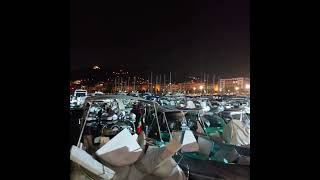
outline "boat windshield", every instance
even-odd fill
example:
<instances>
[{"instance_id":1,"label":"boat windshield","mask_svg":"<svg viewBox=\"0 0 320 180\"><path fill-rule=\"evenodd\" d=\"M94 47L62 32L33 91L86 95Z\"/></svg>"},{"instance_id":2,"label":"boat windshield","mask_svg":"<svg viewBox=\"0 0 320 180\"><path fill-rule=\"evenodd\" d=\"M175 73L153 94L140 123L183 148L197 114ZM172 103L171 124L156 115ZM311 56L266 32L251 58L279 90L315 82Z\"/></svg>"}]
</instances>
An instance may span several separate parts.
<instances>
[{"instance_id":1,"label":"boat windshield","mask_svg":"<svg viewBox=\"0 0 320 180\"><path fill-rule=\"evenodd\" d=\"M77 92L76 95L76 97L82 97L86 96L86 93L84 92Z\"/></svg>"},{"instance_id":2,"label":"boat windshield","mask_svg":"<svg viewBox=\"0 0 320 180\"><path fill-rule=\"evenodd\" d=\"M232 119L240 120L241 118L241 114L235 114L231 115Z\"/></svg>"}]
</instances>

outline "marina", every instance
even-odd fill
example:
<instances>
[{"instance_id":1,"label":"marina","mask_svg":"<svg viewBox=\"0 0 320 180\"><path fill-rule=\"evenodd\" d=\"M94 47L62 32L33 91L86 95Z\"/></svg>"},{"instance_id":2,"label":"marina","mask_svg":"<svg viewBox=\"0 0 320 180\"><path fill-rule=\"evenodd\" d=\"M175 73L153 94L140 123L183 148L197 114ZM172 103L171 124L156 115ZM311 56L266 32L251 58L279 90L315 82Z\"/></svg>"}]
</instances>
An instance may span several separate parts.
<instances>
[{"instance_id":1,"label":"marina","mask_svg":"<svg viewBox=\"0 0 320 180\"><path fill-rule=\"evenodd\" d=\"M150 175L154 179L187 179L194 180L217 179L249 179L250 169L250 97L220 96L197 96L181 94L166 94L162 95L150 93L108 94L97 93L89 96L84 90L76 90L70 102L71 124L70 144L72 165L71 169L72 179L84 178L89 179L149 179ZM109 171L113 175L99 174L93 162L100 164ZM157 160L153 153L166 156ZM80 157L79 152L91 158ZM143 168L147 163L152 169ZM159 163L149 165L150 160ZM133 146L130 151L130 143ZM102 150L107 151L101 154Z\"/></svg>"},{"instance_id":2,"label":"marina","mask_svg":"<svg viewBox=\"0 0 320 180\"><path fill-rule=\"evenodd\" d=\"M69 88L70 96L69 157L70 161L69 174L71 180L250 180L250 55L249 0L202 1L164 2L150 1L146 2L138 1L123 2L117 1L89 1L73 0L70 4L70 43L64 44L70 47L70 69Z\"/></svg>"}]
</instances>

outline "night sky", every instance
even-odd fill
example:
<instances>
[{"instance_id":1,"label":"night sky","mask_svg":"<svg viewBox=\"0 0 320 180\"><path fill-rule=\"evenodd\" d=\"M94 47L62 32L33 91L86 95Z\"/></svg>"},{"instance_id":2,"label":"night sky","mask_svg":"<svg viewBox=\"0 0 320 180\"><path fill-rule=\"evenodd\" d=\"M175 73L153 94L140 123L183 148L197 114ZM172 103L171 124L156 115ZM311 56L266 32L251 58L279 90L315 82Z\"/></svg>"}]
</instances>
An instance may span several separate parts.
<instances>
[{"instance_id":1,"label":"night sky","mask_svg":"<svg viewBox=\"0 0 320 180\"><path fill-rule=\"evenodd\" d=\"M167 3L163 4L159 1L150 3L134 1L130 4L120 1L115 2L103 0L71 0L70 6L71 10L70 14L71 70L82 68L94 65L101 65L110 69L125 67L130 70L147 71L171 71L185 76L194 73L205 72L223 77L238 76L250 76L250 43L249 20L249 0L233 0L183 1L183 3Z\"/></svg>"}]
</instances>

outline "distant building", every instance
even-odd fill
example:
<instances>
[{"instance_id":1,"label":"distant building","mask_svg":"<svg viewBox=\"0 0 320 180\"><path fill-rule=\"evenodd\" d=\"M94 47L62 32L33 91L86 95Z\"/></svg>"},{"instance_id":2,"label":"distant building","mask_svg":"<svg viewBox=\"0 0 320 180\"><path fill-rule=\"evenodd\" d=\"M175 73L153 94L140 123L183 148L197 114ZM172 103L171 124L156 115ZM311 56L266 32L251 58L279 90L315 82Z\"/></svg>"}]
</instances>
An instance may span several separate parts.
<instances>
[{"instance_id":1,"label":"distant building","mask_svg":"<svg viewBox=\"0 0 320 180\"><path fill-rule=\"evenodd\" d=\"M240 92L245 92L249 93L250 87L250 79L245 77L238 77L238 78L220 79L219 82L219 91L223 93L232 93L234 94Z\"/></svg>"},{"instance_id":2,"label":"distant building","mask_svg":"<svg viewBox=\"0 0 320 180\"><path fill-rule=\"evenodd\" d=\"M178 83L178 87L181 92L192 93L206 93L204 94L210 93L214 93L214 91L218 91L218 89L217 84L207 83L209 84L204 83L188 82L186 83Z\"/></svg>"}]
</instances>

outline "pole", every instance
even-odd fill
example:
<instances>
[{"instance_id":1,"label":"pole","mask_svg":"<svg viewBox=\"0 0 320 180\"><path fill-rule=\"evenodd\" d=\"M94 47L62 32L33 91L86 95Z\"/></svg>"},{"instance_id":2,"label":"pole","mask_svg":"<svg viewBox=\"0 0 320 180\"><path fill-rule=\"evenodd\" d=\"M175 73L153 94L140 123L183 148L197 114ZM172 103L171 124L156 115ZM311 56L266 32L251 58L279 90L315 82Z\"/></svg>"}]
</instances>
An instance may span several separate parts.
<instances>
[{"instance_id":1,"label":"pole","mask_svg":"<svg viewBox=\"0 0 320 180\"><path fill-rule=\"evenodd\" d=\"M213 92L214 94L215 82L215 74L213 74Z\"/></svg>"},{"instance_id":2,"label":"pole","mask_svg":"<svg viewBox=\"0 0 320 180\"><path fill-rule=\"evenodd\" d=\"M77 147L80 147L80 144L84 129L86 125L87 120L89 115L89 112L91 108L91 103L87 112L86 119L85 117L84 123L81 130L79 139L78 140Z\"/></svg>"},{"instance_id":3,"label":"pole","mask_svg":"<svg viewBox=\"0 0 320 180\"><path fill-rule=\"evenodd\" d=\"M136 77L134 75L134 83L133 81L134 85L133 83L133 89L135 93L135 85Z\"/></svg>"},{"instance_id":4,"label":"pole","mask_svg":"<svg viewBox=\"0 0 320 180\"><path fill-rule=\"evenodd\" d=\"M161 73L159 78L160 80L159 79L160 90L159 88L160 92L162 88L161 87L161 75L162 77Z\"/></svg>"},{"instance_id":5,"label":"pole","mask_svg":"<svg viewBox=\"0 0 320 180\"><path fill-rule=\"evenodd\" d=\"M129 93L130 87L130 75L128 78L128 87L127 88Z\"/></svg>"},{"instance_id":6,"label":"pole","mask_svg":"<svg viewBox=\"0 0 320 180\"><path fill-rule=\"evenodd\" d=\"M159 120L157 115L157 111L156 107L155 102L153 102L155 113L155 117L157 121L158 131L159 131L159 135L161 142L163 142L161 134L160 125L159 124Z\"/></svg>"},{"instance_id":7,"label":"pole","mask_svg":"<svg viewBox=\"0 0 320 180\"><path fill-rule=\"evenodd\" d=\"M164 90L166 90L166 77L164 73Z\"/></svg>"},{"instance_id":8,"label":"pole","mask_svg":"<svg viewBox=\"0 0 320 180\"><path fill-rule=\"evenodd\" d=\"M120 81L121 79L120 85L121 83L121 93L123 90L123 80L121 76Z\"/></svg>"},{"instance_id":9,"label":"pole","mask_svg":"<svg viewBox=\"0 0 320 180\"><path fill-rule=\"evenodd\" d=\"M152 83L152 71L151 73L151 91L150 91L152 94L152 88L153 90Z\"/></svg>"},{"instance_id":10,"label":"pole","mask_svg":"<svg viewBox=\"0 0 320 180\"><path fill-rule=\"evenodd\" d=\"M157 93L157 87L156 89L158 82L158 75L156 75L156 79L155 88L155 93Z\"/></svg>"},{"instance_id":11,"label":"pole","mask_svg":"<svg viewBox=\"0 0 320 180\"><path fill-rule=\"evenodd\" d=\"M170 82L169 80L170 84L169 82L170 88L169 86L170 89L171 94L172 93L171 82L171 71L170 73Z\"/></svg>"},{"instance_id":12,"label":"pole","mask_svg":"<svg viewBox=\"0 0 320 180\"><path fill-rule=\"evenodd\" d=\"M209 83L209 72L207 75L207 79L206 84L207 82L206 89L207 93L208 93Z\"/></svg>"}]
</instances>

